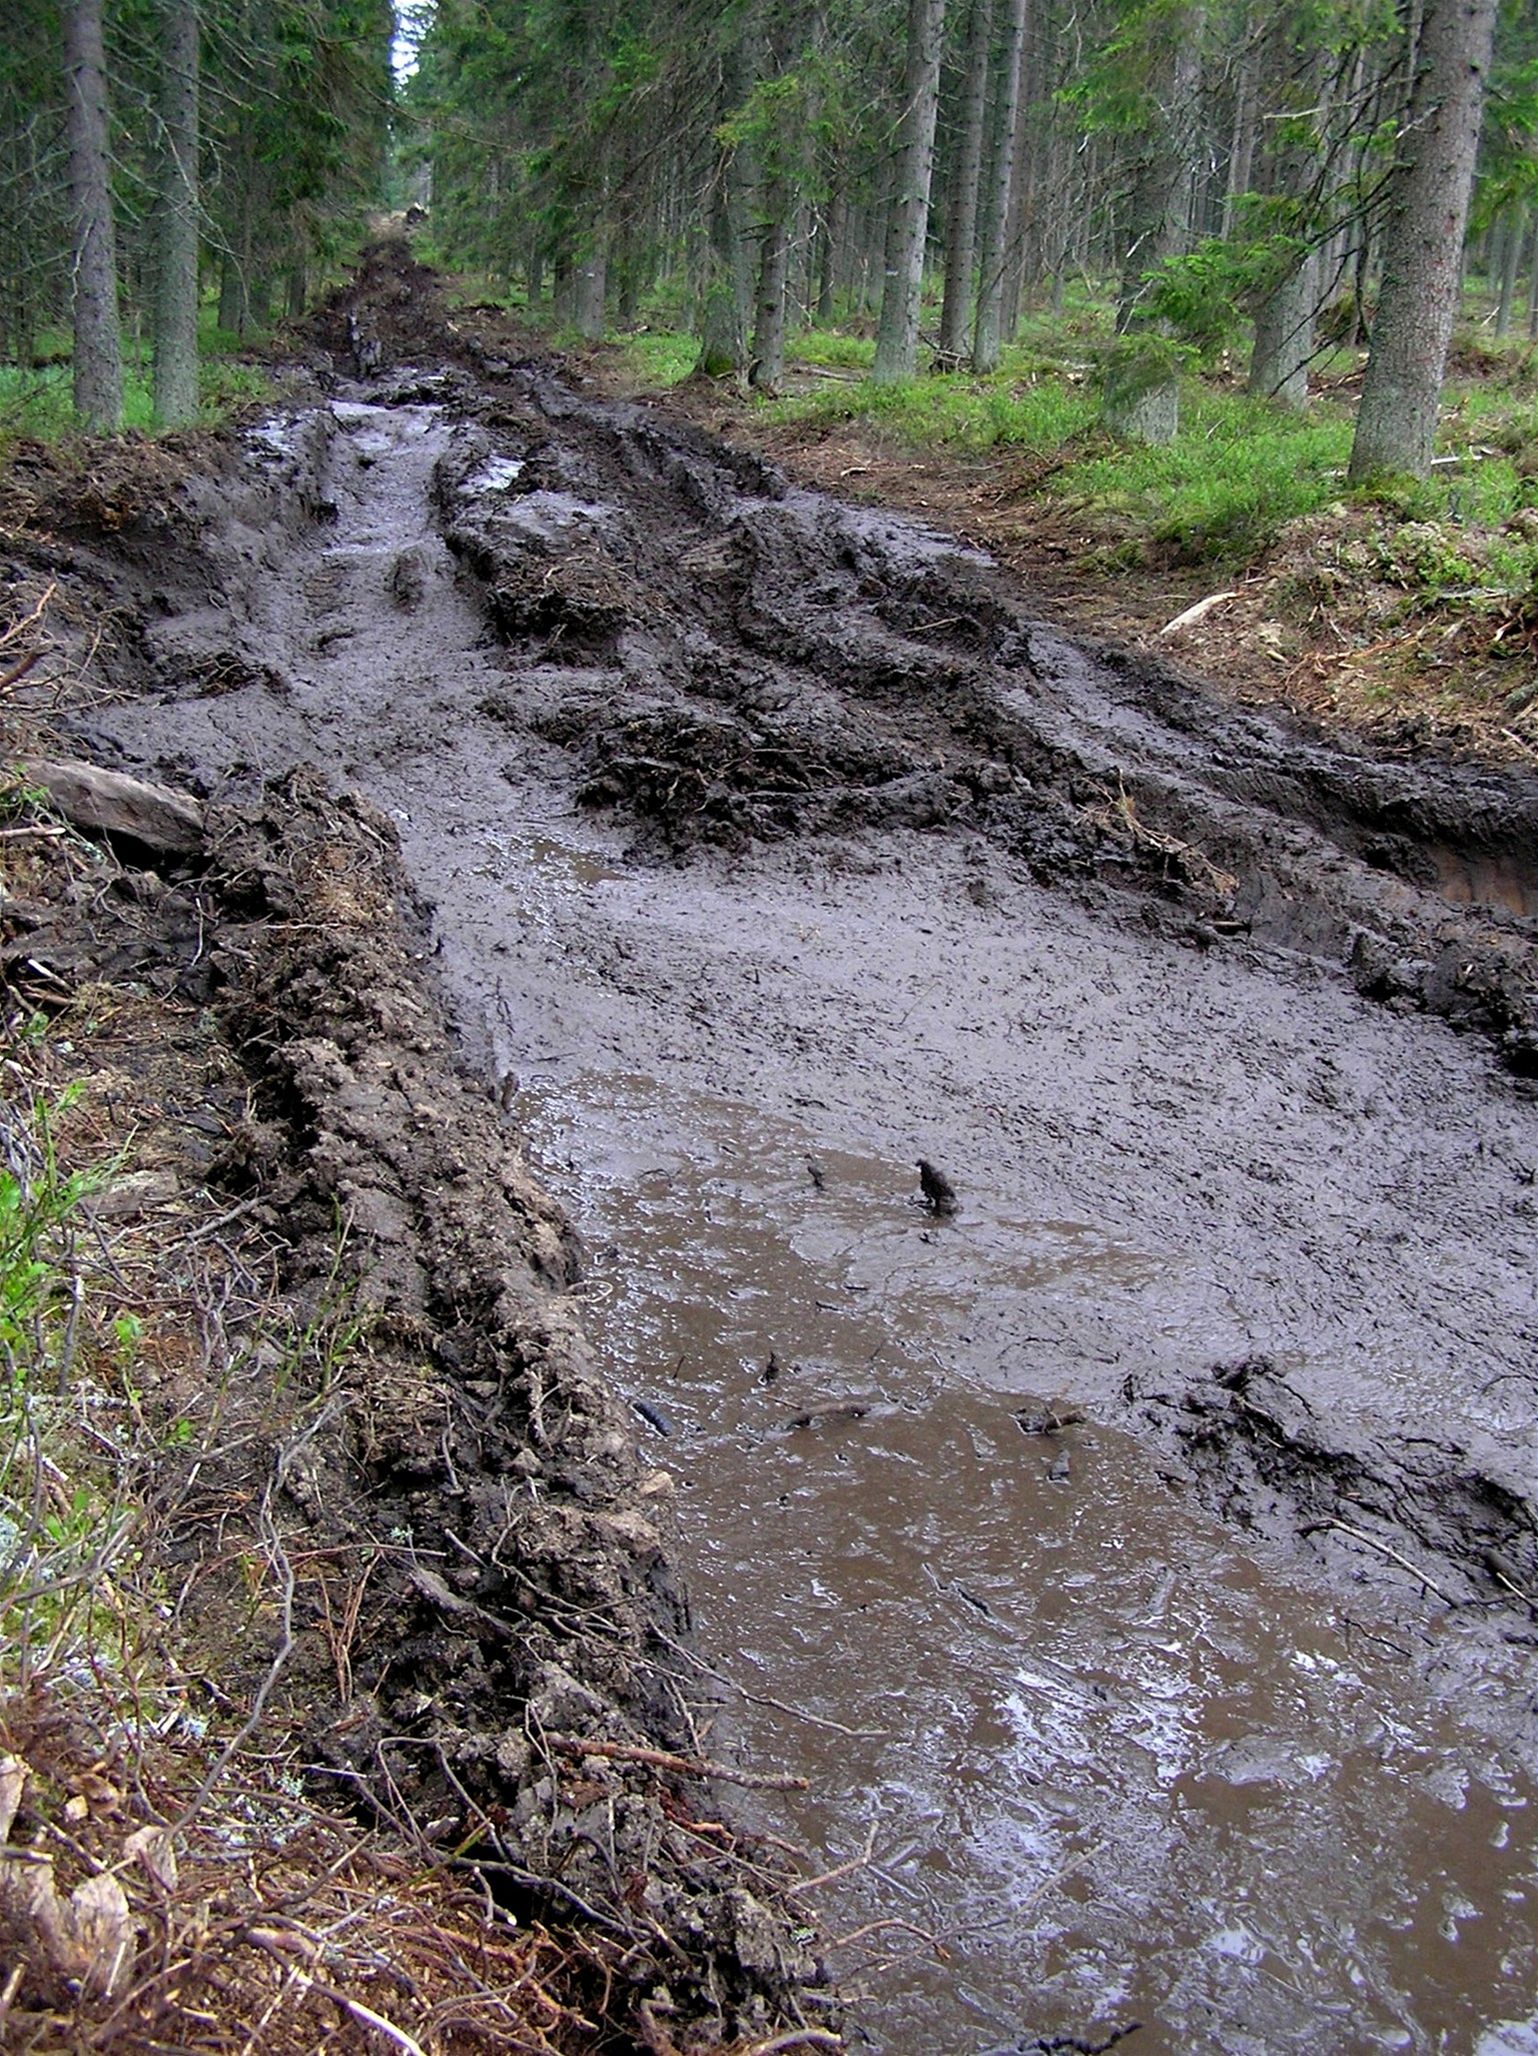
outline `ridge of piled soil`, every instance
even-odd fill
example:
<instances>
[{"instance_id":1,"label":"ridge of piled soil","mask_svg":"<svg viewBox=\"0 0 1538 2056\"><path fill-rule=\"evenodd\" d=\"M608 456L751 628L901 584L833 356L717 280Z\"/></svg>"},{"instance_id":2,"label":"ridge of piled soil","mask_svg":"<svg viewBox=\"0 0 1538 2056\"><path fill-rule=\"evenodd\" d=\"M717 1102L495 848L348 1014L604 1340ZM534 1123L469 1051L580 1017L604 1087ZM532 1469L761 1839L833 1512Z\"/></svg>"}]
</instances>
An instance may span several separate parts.
<instances>
[{"instance_id":1,"label":"ridge of piled soil","mask_svg":"<svg viewBox=\"0 0 1538 2056\"><path fill-rule=\"evenodd\" d=\"M318 1541L381 1551L358 1630L353 1699L313 1720L316 1760L387 1816L401 1807L441 1845L468 1850L504 1902L589 1929L587 1946L638 2006L696 2040L730 2038L784 2019L813 1964L791 1941L774 1885L735 1859L731 1840L692 1827L707 1771L692 1785L648 1752L700 1762L699 1722L710 1723L684 1652L688 1605L670 1567L669 1474L640 1460L632 1418L598 1375L571 1292L581 1266L571 1227L530 1178L504 1114L452 1057L440 1014L402 932L409 901L390 823L302 772L274 786L259 809L215 815L207 887L227 912L210 951L222 1020L254 1069L258 1123L245 1140L262 1207L291 1243L291 1290L320 1296L334 1284L339 1255L369 1322L365 1371L288 1485Z\"/></svg>"},{"instance_id":2,"label":"ridge of piled soil","mask_svg":"<svg viewBox=\"0 0 1538 2056\"><path fill-rule=\"evenodd\" d=\"M393 822L301 769L238 806L178 801L138 821L107 812L107 836L124 861L100 860L89 891L44 865L25 896L0 894L3 973L11 1005L55 1011L76 990L155 991L205 1024L199 1046L243 1082L215 1099L191 1082L170 1107L149 1207L177 1194L275 1250L288 1317L302 1331L345 1313L350 1341L326 1390L276 1391L259 1429L201 1457L188 1530L216 1507L218 1539L278 1451L275 1548L338 1567L336 1604L302 1605L273 1675L286 1732L302 1725L312 1789L434 1864L473 1871L507 1912L565 1937L558 2018L529 2046L714 2050L806 2025L800 1995L821 1981L787 1867L722 1819L721 1784L776 1781L721 1761L719 1694L690 1654L689 1604L672 1568L671 1475L640 1458L634 1416L605 1384L581 1329L579 1241L527 1170L508 1113L452 1052ZM13 732L35 750L57 689L76 712L97 695L69 675L98 659L123 690L136 666L134 580L205 575L186 488L222 464L217 439L166 452L118 445L84 476L40 452L11 483L8 580L14 620L33 620L45 686ZM102 834L90 770L36 761L67 810ZM128 1093L159 1091L158 1014L122 1060ZM232 1651L226 1685L257 1688L270 1651ZM93 1027L80 1021L70 1047L90 1078ZM204 1597L211 1635L226 1635L218 1603ZM44 2009L28 2046L49 2047Z\"/></svg>"}]
</instances>

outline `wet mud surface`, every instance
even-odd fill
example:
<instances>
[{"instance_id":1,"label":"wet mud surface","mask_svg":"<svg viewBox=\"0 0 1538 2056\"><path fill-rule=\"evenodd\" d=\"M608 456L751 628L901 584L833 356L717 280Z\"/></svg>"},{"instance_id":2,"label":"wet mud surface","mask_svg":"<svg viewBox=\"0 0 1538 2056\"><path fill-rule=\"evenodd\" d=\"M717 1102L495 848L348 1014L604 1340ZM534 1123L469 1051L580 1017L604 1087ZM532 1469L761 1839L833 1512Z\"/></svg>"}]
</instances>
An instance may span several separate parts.
<instances>
[{"instance_id":1,"label":"wet mud surface","mask_svg":"<svg viewBox=\"0 0 1538 2056\"><path fill-rule=\"evenodd\" d=\"M234 804L305 763L392 822L464 1048L589 1250L568 1291L631 1405L630 1435L674 1482L701 1655L741 1687L718 1739L809 1778L810 1792L754 1804L837 1878L816 1901L872 2045L896 2053L1022 2048L1141 2022L1138 2049L1526 2048L1538 2006L1532 1936L1538 1334L1534 962L1538 788L1505 774L1374 759L1048 631L989 562L900 520L838 506L643 410L601 405L461 334L365 386L339 384L254 431L224 478L197 489L148 595L129 540L90 546L135 624L120 657L126 698L82 727L94 749ZM918 1205L917 1158L941 1165L960 1195L951 1217Z\"/></svg>"}]
</instances>

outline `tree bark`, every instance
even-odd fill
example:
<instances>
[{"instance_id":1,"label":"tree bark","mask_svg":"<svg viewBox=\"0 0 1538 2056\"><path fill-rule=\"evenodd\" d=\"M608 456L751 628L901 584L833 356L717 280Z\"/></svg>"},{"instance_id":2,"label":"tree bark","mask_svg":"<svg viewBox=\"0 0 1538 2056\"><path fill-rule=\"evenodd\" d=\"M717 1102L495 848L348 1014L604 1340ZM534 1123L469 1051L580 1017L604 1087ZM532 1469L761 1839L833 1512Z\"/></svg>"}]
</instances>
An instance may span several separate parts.
<instances>
[{"instance_id":1,"label":"tree bark","mask_svg":"<svg viewBox=\"0 0 1538 2056\"><path fill-rule=\"evenodd\" d=\"M1495 324L1495 334L1502 338L1509 332L1521 263L1526 247L1526 207L1519 202L1513 209L1500 285L1500 291Z\"/></svg>"},{"instance_id":2,"label":"tree bark","mask_svg":"<svg viewBox=\"0 0 1538 2056\"><path fill-rule=\"evenodd\" d=\"M1431 464L1439 398L1460 290L1462 247L1496 17L1496 0L1427 0L1421 28L1419 57L1391 184L1381 286L1348 475L1353 482L1388 473L1426 477Z\"/></svg>"},{"instance_id":3,"label":"tree bark","mask_svg":"<svg viewBox=\"0 0 1538 2056\"><path fill-rule=\"evenodd\" d=\"M894 182L886 227L883 289L873 374L876 383L891 384L912 377L916 368L922 281L931 188L946 0L909 0L904 100Z\"/></svg>"},{"instance_id":4,"label":"tree bark","mask_svg":"<svg viewBox=\"0 0 1538 2056\"><path fill-rule=\"evenodd\" d=\"M706 283L700 299L700 352L696 370L709 378L746 377L750 360L748 343L751 272L749 243L757 170L746 144L719 146L710 191ZM763 56L754 24L750 23L748 33L731 48L721 82L718 112L722 118L736 113L752 92Z\"/></svg>"},{"instance_id":5,"label":"tree bark","mask_svg":"<svg viewBox=\"0 0 1538 2056\"><path fill-rule=\"evenodd\" d=\"M217 321L220 329L244 336L249 323L249 305L243 272L236 258L228 253L221 259Z\"/></svg>"},{"instance_id":6,"label":"tree bark","mask_svg":"<svg viewBox=\"0 0 1538 2056\"><path fill-rule=\"evenodd\" d=\"M586 249L576 258L573 280L573 320L578 333L586 340L600 340L604 334L608 260L606 232L600 224L594 224Z\"/></svg>"},{"instance_id":7,"label":"tree bark","mask_svg":"<svg viewBox=\"0 0 1538 2056\"><path fill-rule=\"evenodd\" d=\"M966 350L975 249L984 128L986 122L988 74L993 22L993 0L973 0L968 32L967 65L963 100L960 148L955 171L947 229L946 264L939 344L948 368L959 363Z\"/></svg>"},{"instance_id":8,"label":"tree bark","mask_svg":"<svg viewBox=\"0 0 1538 2056\"><path fill-rule=\"evenodd\" d=\"M1247 19L1242 31L1246 39L1239 63L1235 94L1234 124L1231 138L1220 232L1226 240L1235 232L1238 201L1249 190L1254 160L1259 112L1258 104L1259 58Z\"/></svg>"},{"instance_id":9,"label":"tree bark","mask_svg":"<svg viewBox=\"0 0 1538 2056\"><path fill-rule=\"evenodd\" d=\"M816 320L820 326L831 326L834 318L836 285L845 214L843 199L835 181L835 189L828 203L822 229L819 278L816 309Z\"/></svg>"},{"instance_id":10,"label":"tree bark","mask_svg":"<svg viewBox=\"0 0 1538 2056\"><path fill-rule=\"evenodd\" d=\"M1122 332L1135 325L1137 308L1144 292L1144 275L1185 248L1189 221L1191 173L1191 134L1200 79L1200 62L1196 47L1197 22L1189 12L1170 23L1171 43L1156 74L1154 127L1137 164L1129 206L1128 241L1119 294L1117 328Z\"/></svg>"},{"instance_id":11,"label":"tree bark","mask_svg":"<svg viewBox=\"0 0 1538 2056\"><path fill-rule=\"evenodd\" d=\"M1319 175L1318 137L1328 132L1333 94L1326 52L1304 53L1300 20L1294 15L1277 22L1267 54L1267 104L1316 109L1315 137L1292 139L1264 151L1259 169L1258 186L1268 195L1285 197L1298 205L1300 229L1312 234L1310 195ZM1254 338L1247 385L1251 395L1297 409L1306 406L1323 265L1316 245L1297 253L1254 308Z\"/></svg>"},{"instance_id":12,"label":"tree bark","mask_svg":"<svg viewBox=\"0 0 1538 2056\"><path fill-rule=\"evenodd\" d=\"M1317 312L1319 266L1317 253L1310 251L1298 260L1296 267L1262 300L1255 314L1255 329L1247 389L1253 397L1273 400L1296 410L1306 406L1308 395L1308 369L1313 355L1314 325Z\"/></svg>"},{"instance_id":13,"label":"tree bark","mask_svg":"<svg viewBox=\"0 0 1538 2056\"><path fill-rule=\"evenodd\" d=\"M1170 24L1171 40L1164 53L1155 82L1156 127L1138 167L1130 208L1130 241L1124 265L1117 317L1118 338L1126 345L1114 353L1105 391L1105 420L1113 432L1134 441L1163 444L1174 441L1179 425L1179 375L1159 369L1162 354L1151 343L1164 331L1144 313L1145 274L1186 247L1191 197L1191 141L1200 75L1197 15L1187 11ZM1141 354L1135 344L1141 334L1150 344Z\"/></svg>"},{"instance_id":14,"label":"tree bark","mask_svg":"<svg viewBox=\"0 0 1538 2056\"><path fill-rule=\"evenodd\" d=\"M770 181L765 194L765 218L760 245L760 257L750 379L755 387L772 393L783 378L786 325L786 307L789 251L789 216L796 198L788 183L777 178Z\"/></svg>"},{"instance_id":15,"label":"tree bark","mask_svg":"<svg viewBox=\"0 0 1538 2056\"><path fill-rule=\"evenodd\" d=\"M199 35L198 0L163 0L162 175L156 238L156 290L153 339L153 407L156 423L166 427L195 420L198 409L199 193Z\"/></svg>"},{"instance_id":16,"label":"tree bark","mask_svg":"<svg viewBox=\"0 0 1538 2056\"><path fill-rule=\"evenodd\" d=\"M997 368L1000 355L1008 231L1014 195L1020 89L1028 0L1009 0L1003 51L996 93L990 176L982 214L980 266L972 363L975 371L983 375Z\"/></svg>"},{"instance_id":17,"label":"tree bark","mask_svg":"<svg viewBox=\"0 0 1538 2056\"><path fill-rule=\"evenodd\" d=\"M68 0L63 19L68 90L74 329L73 387L75 411L86 429L111 433L121 427L123 378L116 267L116 247L110 183L105 68L102 38L101 0Z\"/></svg>"}]
</instances>

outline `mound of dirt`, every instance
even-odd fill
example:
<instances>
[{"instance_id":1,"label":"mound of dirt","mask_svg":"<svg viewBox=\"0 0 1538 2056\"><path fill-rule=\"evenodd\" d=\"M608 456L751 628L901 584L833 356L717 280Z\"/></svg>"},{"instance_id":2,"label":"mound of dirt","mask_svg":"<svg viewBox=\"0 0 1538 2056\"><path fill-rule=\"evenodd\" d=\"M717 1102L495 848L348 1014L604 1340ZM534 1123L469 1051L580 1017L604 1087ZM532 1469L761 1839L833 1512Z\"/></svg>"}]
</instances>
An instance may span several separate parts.
<instances>
[{"instance_id":1,"label":"mound of dirt","mask_svg":"<svg viewBox=\"0 0 1538 2056\"><path fill-rule=\"evenodd\" d=\"M1529 1068L1538 1008L1532 926L1538 798L1522 776L1343 749L1299 722L1232 708L1176 665L1114 644L1070 644L1027 615L987 559L926 530L799 492L765 465L632 408L582 404L537 368L516 376L524 411L461 432L433 475L445 540L479 587L506 654L509 681L480 702L483 715L571 751L580 801L621 810L637 823L637 853L684 856L692 847L891 827L980 833L1027 861L1037 876L1206 947L1228 938L1325 955L1367 995L1427 1010L1494 1037L1515 1070Z\"/></svg>"},{"instance_id":2,"label":"mound of dirt","mask_svg":"<svg viewBox=\"0 0 1538 2056\"><path fill-rule=\"evenodd\" d=\"M712 1781L690 1710L700 1699L682 1646L689 1609L669 1567L671 1477L640 1461L631 1417L597 1375L571 1294L581 1263L571 1228L528 1175L505 1115L451 1057L442 1021L402 933L411 906L390 825L359 801L331 799L317 775L298 774L272 789L259 808L225 815L214 830L207 887L230 913L211 952L226 1029L255 1070L257 1118L248 1160L263 1206L291 1242L291 1290L319 1301L342 1274L354 1282L368 1347L287 1486L319 1545L373 1551L376 1569L358 1629L351 1701L315 1715L313 1745L340 1785L392 1818L402 1807L436 1845L472 1856L500 1896L545 1918L584 1923L595 1964L626 1996L615 2010L664 2018L689 2047L794 2018L794 1991L815 1976L764 1876L737 1859L733 1839L693 1828Z\"/></svg>"},{"instance_id":3,"label":"mound of dirt","mask_svg":"<svg viewBox=\"0 0 1538 2056\"><path fill-rule=\"evenodd\" d=\"M1313 1536L1328 1541L1348 1563L1364 1547L1419 1579L1425 1590L1460 1608L1483 1608L1517 1599L1538 1607L1538 1538L1530 1482L1505 1462L1497 1446L1465 1447L1444 1436L1368 1437L1322 1417L1267 1358L1212 1365L1209 1376L1179 1396L1128 1389L1146 1422L1181 1451L1200 1494L1227 1519L1260 1534Z\"/></svg>"},{"instance_id":4,"label":"mound of dirt","mask_svg":"<svg viewBox=\"0 0 1538 2056\"><path fill-rule=\"evenodd\" d=\"M274 1671L286 1726L307 1730L310 1788L418 1851L416 1862L477 1873L506 1909L567 1936L559 1989L595 2027L551 2045L709 2049L805 2022L798 1997L821 1978L783 1896L791 1875L722 1820L721 1782L776 1782L705 1755L700 1736L721 1714L689 1653L689 1604L672 1571L671 1475L641 1461L631 1414L603 1383L583 1334L575 1295L582 1257L573 1229L530 1176L502 1108L456 1061L424 971L415 910L388 820L303 772L273 784L255 806L210 808L205 847L173 859L174 879L98 856L34 866L31 898L13 889L0 905L0 977L31 1007L57 1008L82 989L153 993L168 1018L145 1032L173 1040L152 1059L131 1047L136 1001L114 1002L107 1029L81 1027L94 1086L134 1109L133 1158L107 1196L116 1212L203 1204L276 1254L289 1327L337 1338L320 1386L291 1382L278 1361L251 1419L177 1485L176 1569L210 1638L229 1635L224 1548L260 1503L278 1561L335 1567L334 1578L308 1576ZM221 1660L228 1688L254 1690L270 1654L260 1633ZM224 1537L206 1561L193 1536Z\"/></svg>"}]
</instances>

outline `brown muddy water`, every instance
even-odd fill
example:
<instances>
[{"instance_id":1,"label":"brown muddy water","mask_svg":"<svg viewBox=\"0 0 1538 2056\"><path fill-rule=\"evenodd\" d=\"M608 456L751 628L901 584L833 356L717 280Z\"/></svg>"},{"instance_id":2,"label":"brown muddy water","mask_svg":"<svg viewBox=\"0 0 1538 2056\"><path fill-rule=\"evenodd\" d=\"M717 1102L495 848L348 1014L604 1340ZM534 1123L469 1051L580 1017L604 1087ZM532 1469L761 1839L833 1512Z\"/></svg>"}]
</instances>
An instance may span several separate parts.
<instances>
[{"instance_id":1,"label":"brown muddy water","mask_svg":"<svg viewBox=\"0 0 1538 2056\"><path fill-rule=\"evenodd\" d=\"M1124 679L1037 626L1032 683L1016 675L999 701L1035 709L1041 758L1181 795L1168 815L1258 852L1244 922L1186 936L995 831L994 816L866 810L664 856L622 811L580 809L578 736L636 693L653 715L677 683L653 645L666 634L694 667L724 663L724 611L679 625L678 565L708 589L718 546L825 553L829 579L855 576L824 643L800 651L736 611L760 692L818 693L899 576L993 576L933 535L805 496L722 485L723 463L690 442L661 462L656 426L529 381L514 425L479 426L473 399L419 378L270 423L208 524L213 589L166 599L146 638L160 692L94 718L94 740L216 790L308 758L366 792L395 819L466 1043L589 1243L588 1316L676 1489L702 1658L730 1681L716 1739L806 1775L807 1795L764 1803L759 1822L838 1876L807 1899L856 1995L855 2036L893 2056L1090 2045L1134 2021L1144 2051L1538 2051L1532 1610L1481 1570L1484 1504L1525 1506L1538 1450L1538 1304L1532 1267L1538 1104L1480 1037L1357 991L1323 942L1369 923L1374 867L1249 786L1274 736L1148 706ZM1212 1367L1260 1357L1332 1448L1333 1499L1252 1466L1229 1415ZM1422 840L1447 901L1531 914L1532 871L1499 842L1453 846L1438 815ZM1382 947L1416 954L1399 922L1440 920L1402 873L1383 885ZM581 645L540 608L597 562ZM917 1205L916 1159L941 1163L961 1193L953 1219ZM482 538L471 580L443 540L457 526ZM1233 773L1204 787L1187 765L1209 756ZM1338 774L1314 744L1310 790Z\"/></svg>"}]
</instances>

